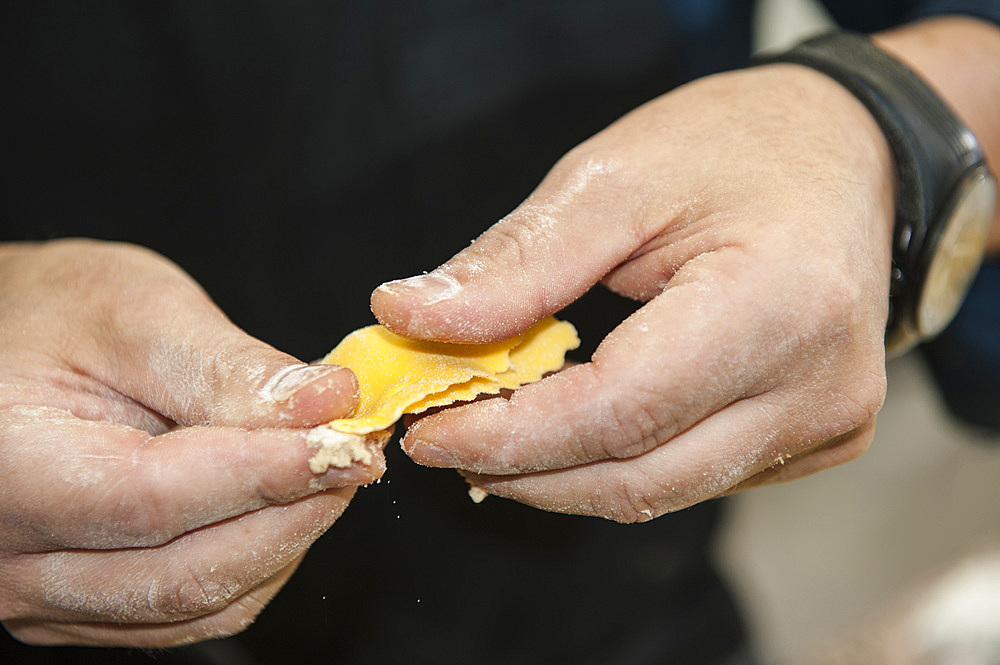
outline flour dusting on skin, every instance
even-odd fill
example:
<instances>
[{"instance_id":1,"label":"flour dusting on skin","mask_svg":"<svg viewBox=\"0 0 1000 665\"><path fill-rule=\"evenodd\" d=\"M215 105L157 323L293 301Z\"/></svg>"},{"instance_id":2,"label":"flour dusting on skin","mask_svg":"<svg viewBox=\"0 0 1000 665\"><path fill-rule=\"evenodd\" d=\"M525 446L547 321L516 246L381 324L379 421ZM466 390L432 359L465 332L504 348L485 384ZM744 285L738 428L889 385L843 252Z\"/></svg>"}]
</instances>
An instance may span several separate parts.
<instances>
[{"instance_id":1,"label":"flour dusting on skin","mask_svg":"<svg viewBox=\"0 0 1000 665\"><path fill-rule=\"evenodd\" d=\"M148 372L154 379L146 383L151 395L147 398L149 403L161 405L160 411L175 421L191 424L210 425L210 414L206 412L205 405L209 403L212 392L212 363L207 362L202 351L202 342L192 333L184 339L162 339L151 342L144 362Z\"/></svg>"},{"instance_id":2,"label":"flour dusting on skin","mask_svg":"<svg viewBox=\"0 0 1000 665\"><path fill-rule=\"evenodd\" d=\"M138 552L130 548L107 552L95 552L80 550L45 553L38 556L38 586L43 600L49 607L78 614L77 619L107 621L123 624L174 621L207 612L232 602L269 575L289 565L335 521L342 509L335 509L324 517L303 519L316 512L306 502L271 507L265 513L247 513L236 518L229 526L245 535L238 550L225 549L226 538L213 531L192 532L158 549Z\"/></svg>"},{"instance_id":3,"label":"flour dusting on skin","mask_svg":"<svg viewBox=\"0 0 1000 665\"><path fill-rule=\"evenodd\" d=\"M433 272L399 280L395 280L379 286L377 290L392 294L407 293L416 293L420 295L423 301L423 305L432 305L456 297L464 289L457 279L442 270L438 270Z\"/></svg>"},{"instance_id":4,"label":"flour dusting on skin","mask_svg":"<svg viewBox=\"0 0 1000 665\"><path fill-rule=\"evenodd\" d=\"M0 428L15 446L18 454L22 460L31 460L34 468L43 469L52 478L58 478L62 486L68 488L84 488L101 485L109 482L123 458L113 445L102 446L103 437L113 432L118 436L134 431L125 425L79 419L70 412L56 407L29 405L15 405L0 410Z\"/></svg>"}]
</instances>

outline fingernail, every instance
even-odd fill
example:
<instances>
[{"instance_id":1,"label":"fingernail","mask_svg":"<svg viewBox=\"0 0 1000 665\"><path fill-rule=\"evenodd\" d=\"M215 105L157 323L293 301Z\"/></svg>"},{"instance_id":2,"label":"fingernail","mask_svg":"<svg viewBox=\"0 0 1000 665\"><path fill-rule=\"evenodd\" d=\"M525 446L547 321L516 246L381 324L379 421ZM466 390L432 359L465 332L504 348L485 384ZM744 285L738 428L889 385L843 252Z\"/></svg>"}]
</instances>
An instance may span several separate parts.
<instances>
[{"instance_id":1,"label":"fingernail","mask_svg":"<svg viewBox=\"0 0 1000 665\"><path fill-rule=\"evenodd\" d=\"M386 293L414 297L428 305L452 298L461 292L463 287L454 277L437 272L426 274L390 282L382 285L376 289Z\"/></svg>"},{"instance_id":2,"label":"fingernail","mask_svg":"<svg viewBox=\"0 0 1000 665\"><path fill-rule=\"evenodd\" d=\"M265 382L258 392L258 396L267 401L278 403L285 402L305 386L322 377L326 376L335 371L342 371L341 368L330 365L291 365L281 369Z\"/></svg>"},{"instance_id":3,"label":"fingernail","mask_svg":"<svg viewBox=\"0 0 1000 665\"><path fill-rule=\"evenodd\" d=\"M431 467L446 468L458 468L461 466L458 459L450 453L434 444L421 441L417 441L412 443L405 451L413 460L422 465Z\"/></svg>"}]
</instances>

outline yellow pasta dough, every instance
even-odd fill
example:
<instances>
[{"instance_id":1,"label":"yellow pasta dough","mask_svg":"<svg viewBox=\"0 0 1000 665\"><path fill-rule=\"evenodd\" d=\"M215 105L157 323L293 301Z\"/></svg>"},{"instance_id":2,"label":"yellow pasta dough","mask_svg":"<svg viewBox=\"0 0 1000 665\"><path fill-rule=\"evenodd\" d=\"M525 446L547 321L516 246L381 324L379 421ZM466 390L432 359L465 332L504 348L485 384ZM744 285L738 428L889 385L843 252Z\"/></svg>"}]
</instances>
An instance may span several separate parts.
<instances>
[{"instance_id":1,"label":"yellow pasta dough","mask_svg":"<svg viewBox=\"0 0 1000 665\"><path fill-rule=\"evenodd\" d=\"M341 433L363 434L388 428L405 413L419 413L429 408L472 399L481 394L496 394L502 389L512 389L539 379L547 372L557 370L563 365L565 353L580 344L573 324L550 317L541 321L520 336L487 345L471 345L421 341L400 336L379 325L367 326L351 333L321 361L350 368L358 378L360 388L359 403L353 417L333 421L330 426Z\"/></svg>"}]
</instances>

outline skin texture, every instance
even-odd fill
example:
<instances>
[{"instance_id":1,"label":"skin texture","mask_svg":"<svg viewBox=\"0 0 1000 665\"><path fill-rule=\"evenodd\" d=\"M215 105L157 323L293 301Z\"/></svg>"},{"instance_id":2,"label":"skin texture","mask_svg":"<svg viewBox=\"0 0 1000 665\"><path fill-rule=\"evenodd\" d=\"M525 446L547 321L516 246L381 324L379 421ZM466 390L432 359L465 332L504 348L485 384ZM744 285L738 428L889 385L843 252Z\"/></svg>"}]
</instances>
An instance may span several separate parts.
<instances>
[{"instance_id":1,"label":"skin texture","mask_svg":"<svg viewBox=\"0 0 1000 665\"><path fill-rule=\"evenodd\" d=\"M551 511L599 516L623 522L643 521L705 500L760 484L798 478L858 457L868 448L886 388L884 345L895 173L887 142L865 108L830 78L798 65L771 65L704 78L647 103L565 155L521 206L441 267L426 275L385 284L372 295L373 312L388 328L410 336L460 342L486 342L512 335L572 302L596 283L647 303L603 340L591 360L520 390L509 400L489 400L441 412L414 423L403 440L403 449L419 464L455 468L487 492ZM971 19L946 18L902 28L879 39L921 72L921 62L935 62L925 75L947 79L938 87L984 141L992 164L998 156L995 104L1000 58L1000 30ZM935 59L954 42L963 42L957 56ZM948 78L950 70L963 67L971 74Z\"/></svg>"},{"instance_id":2,"label":"skin texture","mask_svg":"<svg viewBox=\"0 0 1000 665\"><path fill-rule=\"evenodd\" d=\"M136 247L87 241L57 241L49 243L0 246L0 478L0 618L13 636L29 643L163 646L231 634L247 626L292 573L309 545L343 513L357 486L377 479L385 467L380 448L373 450L374 462L314 476L308 469L307 429L353 410L357 383L348 369L309 367L234 328L189 276L157 254Z\"/></svg>"}]
</instances>

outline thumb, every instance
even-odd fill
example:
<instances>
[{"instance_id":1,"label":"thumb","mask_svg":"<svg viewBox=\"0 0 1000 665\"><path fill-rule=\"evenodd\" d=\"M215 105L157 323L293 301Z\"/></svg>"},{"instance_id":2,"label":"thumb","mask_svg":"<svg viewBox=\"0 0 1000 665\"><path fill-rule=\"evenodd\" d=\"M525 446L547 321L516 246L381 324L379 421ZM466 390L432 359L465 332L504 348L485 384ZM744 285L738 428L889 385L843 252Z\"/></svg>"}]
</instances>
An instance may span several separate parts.
<instances>
[{"instance_id":1,"label":"thumb","mask_svg":"<svg viewBox=\"0 0 1000 665\"><path fill-rule=\"evenodd\" d=\"M371 301L373 313L386 327L406 336L450 342L488 343L515 335L574 301L628 256L644 241L634 197L622 195L623 169L614 161L588 158L585 144L562 159L524 203L447 262L430 273L383 284L374 291Z\"/></svg>"},{"instance_id":2,"label":"thumb","mask_svg":"<svg viewBox=\"0 0 1000 665\"><path fill-rule=\"evenodd\" d=\"M307 365L242 332L220 315L198 317L188 312L185 328L156 333L155 322L144 330L133 328L123 331L112 350L119 365L114 377L102 377L110 385L123 384L117 389L179 424L245 427L308 427L349 415L354 409L358 387L355 377L347 368L324 365Z\"/></svg>"},{"instance_id":3,"label":"thumb","mask_svg":"<svg viewBox=\"0 0 1000 665\"><path fill-rule=\"evenodd\" d=\"M197 284L177 267L167 263L158 270L132 270L129 287L96 311L90 352L85 352L73 359L84 373L179 424L245 427L308 427L348 415L354 410L358 386L354 375L344 367L308 365L243 332L227 319Z\"/></svg>"}]
</instances>

